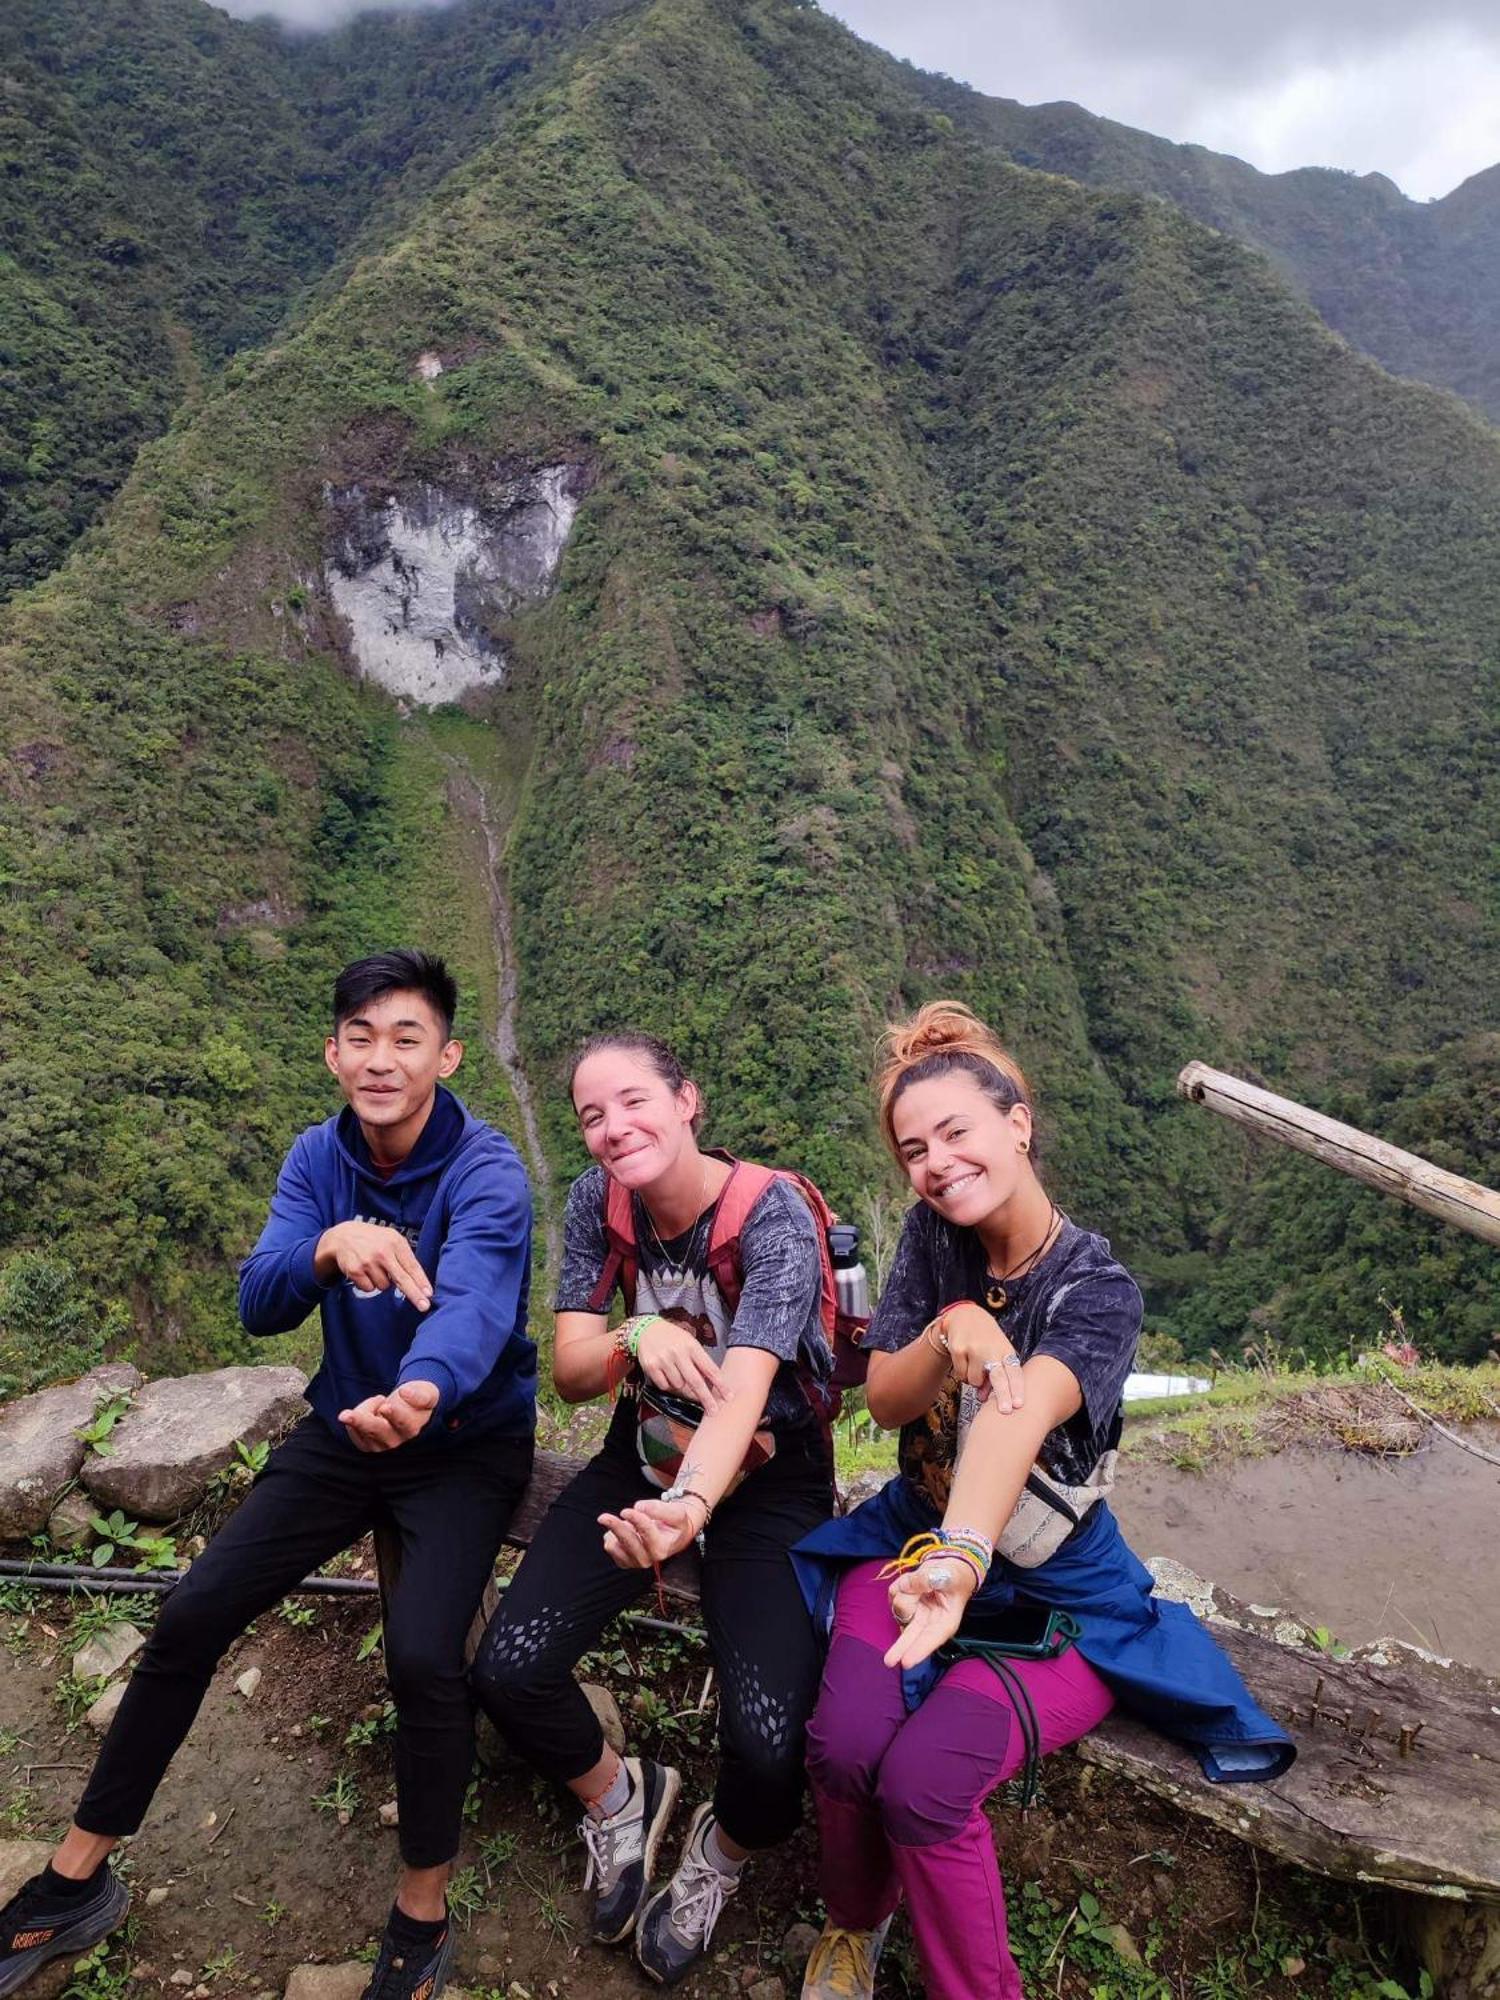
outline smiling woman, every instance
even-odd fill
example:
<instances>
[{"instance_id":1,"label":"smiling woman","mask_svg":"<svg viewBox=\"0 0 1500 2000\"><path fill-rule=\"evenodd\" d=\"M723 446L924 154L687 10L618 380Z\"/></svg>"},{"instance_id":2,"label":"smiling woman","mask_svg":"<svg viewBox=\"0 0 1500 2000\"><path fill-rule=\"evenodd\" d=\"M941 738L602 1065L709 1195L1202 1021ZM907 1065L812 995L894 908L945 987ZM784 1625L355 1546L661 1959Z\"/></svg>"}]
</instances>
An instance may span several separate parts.
<instances>
[{"instance_id":1,"label":"smiling woman","mask_svg":"<svg viewBox=\"0 0 1500 2000\"><path fill-rule=\"evenodd\" d=\"M818 1683L819 1652L787 1551L832 1509L831 1454L808 1387L831 1370L822 1317L824 1254L812 1209L789 1178L699 1147L702 1095L670 1049L653 1037L626 1030L589 1040L573 1063L572 1094L581 1134L596 1164L574 1183L567 1205L553 1366L559 1392L576 1403L624 1388L604 1447L552 1507L483 1642L473 1676L479 1698L517 1751L580 1798L598 1942L634 1941L639 1962L658 1982L673 1983L704 1953L747 1853L785 1839L801 1817L804 1729ZM652 1571L697 1538L703 1551L703 1608L721 1691L721 1765L713 1802L698 1807L676 1875L648 1902L651 1868L680 1787L677 1771L610 1751L572 1673L609 1618L648 1588ZM613 1330L607 1314L619 1288L629 1317Z\"/></svg>"},{"instance_id":2,"label":"smiling woman","mask_svg":"<svg viewBox=\"0 0 1500 2000\"><path fill-rule=\"evenodd\" d=\"M812 1610L832 1634L822 1692L807 1736L830 1922L809 1964L803 2000L872 1996L876 1963L896 1900L905 1896L931 2000L1021 1999L984 1799L1003 1781L1095 1727L1120 1699L1194 1744L1216 1780L1273 1777L1293 1755L1284 1731L1257 1709L1231 1665L1184 1607L1156 1603L1150 1576L1125 1545L1109 1511L1124 1394L1141 1324L1140 1292L1104 1241L1059 1212L1037 1176L1034 1115L1026 1078L989 1029L956 1003L934 1003L888 1033L878 1095L885 1136L917 1195L869 1333L868 1408L880 1424L900 1428L897 1477L851 1515L816 1529L794 1554Z\"/></svg>"}]
</instances>

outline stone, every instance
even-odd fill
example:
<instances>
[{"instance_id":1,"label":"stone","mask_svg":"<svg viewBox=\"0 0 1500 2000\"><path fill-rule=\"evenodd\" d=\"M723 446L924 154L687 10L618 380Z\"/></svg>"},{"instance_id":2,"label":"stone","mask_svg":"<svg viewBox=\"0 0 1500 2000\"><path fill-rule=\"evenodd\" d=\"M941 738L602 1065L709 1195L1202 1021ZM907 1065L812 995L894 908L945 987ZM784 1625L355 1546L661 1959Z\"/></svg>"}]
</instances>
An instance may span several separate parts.
<instances>
[{"instance_id":1,"label":"stone","mask_svg":"<svg viewBox=\"0 0 1500 2000\"><path fill-rule=\"evenodd\" d=\"M237 1677L234 1684L237 1691L247 1702L254 1697L262 1680L262 1669L257 1666L251 1666Z\"/></svg>"},{"instance_id":2,"label":"stone","mask_svg":"<svg viewBox=\"0 0 1500 2000\"><path fill-rule=\"evenodd\" d=\"M842 1491L842 1511L848 1513L881 1491L891 1477L889 1469L883 1471L871 1469L857 1474Z\"/></svg>"},{"instance_id":3,"label":"stone","mask_svg":"<svg viewBox=\"0 0 1500 2000\"><path fill-rule=\"evenodd\" d=\"M399 1826L399 1810L397 1801L391 1800L381 1804L378 1810L379 1824L384 1828L395 1828Z\"/></svg>"},{"instance_id":4,"label":"stone","mask_svg":"<svg viewBox=\"0 0 1500 2000\"><path fill-rule=\"evenodd\" d=\"M148 1890L145 1900L145 1904L148 1909L158 1907L168 1899L170 1892L169 1886L159 1885Z\"/></svg>"},{"instance_id":5,"label":"stone","mask_svg":"<svg viewBox=\"0 0 1500 2000\"><path fill-rule=\"evenodd\" d=\"M59 1496L77 1477L88 1450L76 1433L90 1423L100 1405L140 1387L143 1377L130 1364L109 1364L90 1371L74 1383L59 1385L26 1396L0 1409L0 1541L28 1539L44 1528Z\"/></svg>"},{"instance_id":6,"label":"stone","mask_svg":"<svg viewBox=\"0 0 1500 2000\"><path fill-rule=\"evenodd\" d=\"M196 1974L183 1965L175 1969L170 1975L169 1983L178 1987L190 1988L197 1983Z\"/></svg>"},{"instance_id":7,"label":"stone","mask_svg":"<svg viewBox=\"0 0 1500 2000\"><path fill-rule=\"evenodd\" d=\"M780 1977L772 1976L756 1981L748 1990L747 2000L786 2000L785 1986Z\"/></svg>"},{"instance_id":8,"label":"stone","mask_svg":"<svg viewBox=\"0 0 1500 2000\"><path fill-rule=\"evenodd\" d=\"M54 1508L46 1523L46 1533L51 1543L59 1549L85 1551L92 1546L97 1537L91 1523L98 1505L84 1492L76 1488L64 1495Z\"/></svg>"},{"instance_id":9,"label":"stone","mask_svg":"<svg viewBox=\"0 0 1500 2000\"><path fill-rule=\"evenodd\" d=\"M109 1457L93 1456L83 1468L83 1483L103 1508L120 1507L132 1520L160 1522L176 1519L202 1500L214 1475L236 1461L235 1444L251 1446L273 1438L293 1416L302 1412L306 1377L296 1368L274 1366L237 1366L151 1382L136 1394L131 1410L111 1434Z\"/></svg>"},{"instance_id":10,"label":"stone","mask_svg":"<svg viewBox=\"0 0 1500 2000\"><path fill-rule=\"evenodd\" d=\"M619 1755L624 1755L626 1747L626 1735L623 1720L617 1701L611 1692L598 1684L582 1683L581 1688L602 1729L607 1744Z\"/></svg>"},{"instance_id":11,"label":"stone","mask_svg":"<svg viewBox=\"0 0 1500 2000\"><path fill-rule=\"evenodd\" d=\"M285 1989L284 2000L360 2000L369 1982L371 1966L361 1960L329 1965L303 1964L292 1971ZM466 1990L449 1985L444 1988L445 2000L473 2000Z\"/></svg>"},{"instance_id":12,"label":"stone","mask_svg":"<svg viewBox=\"0 0 1500 2000\"><path fill-rule=\"evenodd\" d=\"M1142 1956L1127 1928L1121 1922L1097 1928L1095 1934L1101 1941L1110 1945L1121 1959L1136 1965L1143 1964Z\"/></svg>"},{"instance_id":13,"label":"stone","mask_svg":"<svg viewBox=\"0 0 1500 2000\"><path fill-rule=\"evenodd\" d=\"M493 626L549 595L588 480L585 466L558 463L513 475L499 472L473 492L413 483L399 493L359 486L325 490L331 516L331 549L323 573L334 607L345 622L358 672L400 698L426 707L455 700L469 688L501 685L509 662L494 637Z\"/></svg>"},{"instance_id":14,"label":"stone","mask_svg":"<svg viewBox=\"0 0 1500 2000\"><path fill-rule=\"evenodd\" d=\"M128 1621L112 1626L94 1636L73 1655L72 1672L80 1680L113 1677L146 1645L146 1635Z\"/></svg>"},{"instance_id":15,"label":"stone","mask_svg":"<svg viewBox=\"0 0 1500 2000\"><path fill-rule=\"evenodd\" d=\"M89 1708L85 1716L86 1725L93 1731L102 1736L109 1728L125 1693L126 1681L120 1680L112 1683Z\"/></svg>"},{"instance_id":16,"label":"stone","mask_svg":"<svg viewBox=\"0 0 1500 2000\"><path fill-rule=\"evenodd\" d=\"M822 1933L810 1924L796 1923L786 1932L781 1945L782 1954L789 1967L804 1968Z\"/></svg>"}]
</instances>

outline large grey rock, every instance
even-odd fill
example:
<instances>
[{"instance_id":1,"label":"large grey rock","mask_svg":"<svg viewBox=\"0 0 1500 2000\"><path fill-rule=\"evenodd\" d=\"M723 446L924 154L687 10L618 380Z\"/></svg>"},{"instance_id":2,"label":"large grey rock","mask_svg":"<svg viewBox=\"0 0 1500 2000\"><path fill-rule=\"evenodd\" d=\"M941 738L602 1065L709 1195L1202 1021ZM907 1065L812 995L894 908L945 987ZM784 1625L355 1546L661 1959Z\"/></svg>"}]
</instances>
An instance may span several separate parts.
<instances>
[{"instance_id":1,"label":"large grey rock","mask_svg":"<svg viewBox=\"0 0 1500 2000\"><path fill-rule=\"evenodd\" d=\"M581 1689L598 1721L608 1746L621 1756L626 1752L626 1731L619 1706L613 1694L607 1689L595 1683L582 1683Z\"/></svg>"},{"instance_id":2,"label":"large grey rock","mask_svg":"<svg viewBox=\"0 0 1500 2000\"><path fill-rule=\"evenodd\" d=\"M303 1406L304 1375L294 1368L240 1366L152 1382L138 1392L130 1412L111 1434L109 1457L92 1456L81 1472L84 1484L103 1507L118 1507L135 1520L168 1522L200 1502L215 1474L234 1461L237 1440L250 1446L273 1437Z\"/></svg>"},{"instance_id":3,"label":"large grey rock","mask_svg":"<svg viewBox=\"0 0 1500 2000\"><path fill-rule=\"evenodd\" d=\"M8 1901L29 1877L39 1872L52 1857L53 1843L37 1841L0 1841L0 1906ZM55 2000L72 1981L73 1955L67 1955L44 1967L26 1983L27 2000Z\"/></svg>"},{"instance_id":4,"label":"large grey rock","mask_svg":"<svg viewBox=\"0 0 1500 2000\"><path fill-rule=\"evenodd\" d=\"M78 1476L88 1450L76 1433L89 1424L100 1405L138 1388L143 1378L132 1365L121 1363L97 1367L75 1382L42 1390L0 1409L0 1540L24 1540L44 1528L59 1494Z\"/></svg>"},{"instance_id":5,"label":"large grey rock","mask_svg":"<svg viewBox=\"0 0 1500 2000\"><path fill-rule=\"evenodd\" d=\"M122 1621L97 1634L86 1642L73 1656L72 1670L78 1680L108 1678L122 1670L146 1645L146 1636L133 1624Z\"/></svg>"}]
</instances>

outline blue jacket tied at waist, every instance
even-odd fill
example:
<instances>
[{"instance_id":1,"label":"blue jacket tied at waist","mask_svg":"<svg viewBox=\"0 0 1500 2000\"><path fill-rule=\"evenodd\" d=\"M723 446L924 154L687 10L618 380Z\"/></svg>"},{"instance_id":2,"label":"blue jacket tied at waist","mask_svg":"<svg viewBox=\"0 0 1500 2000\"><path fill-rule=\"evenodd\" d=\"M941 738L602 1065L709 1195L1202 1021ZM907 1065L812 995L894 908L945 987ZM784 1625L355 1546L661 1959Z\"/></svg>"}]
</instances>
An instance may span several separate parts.
<instances>
[{"instance_id":1,"label":"blue jacket tied at waist","mask_svg":"<svg viewBox=\"0 0 1500 2000\"><path fill-rule=\"evenodd\" d=\"M1266 1781L1281 1775L1295 1759L1295 1747L1287 1733L1258 1706L1228 1657L1188 1607L1154 1597L1151 1574L1129 1548L1106 1502L1100 1502L1058 1552L1037 1568L1020 1570L999 1559L969 1608L977 1621L1021 1598L1067 1611L1080 1625L1079 1650L1110 1686L1123 1707L1197 1751L1207 1778L1217 1782ZM899 1474L850 1515L823 1523L791 1553L805 1598L821 1631L830 1629L839 1574L854 1562L893 1557L910 1537L934 1528L933 1510ZM942 1669L931 1659L902 1677L907 1706L914 1709L934 1685Z\"/></svg>"}]
</instances>

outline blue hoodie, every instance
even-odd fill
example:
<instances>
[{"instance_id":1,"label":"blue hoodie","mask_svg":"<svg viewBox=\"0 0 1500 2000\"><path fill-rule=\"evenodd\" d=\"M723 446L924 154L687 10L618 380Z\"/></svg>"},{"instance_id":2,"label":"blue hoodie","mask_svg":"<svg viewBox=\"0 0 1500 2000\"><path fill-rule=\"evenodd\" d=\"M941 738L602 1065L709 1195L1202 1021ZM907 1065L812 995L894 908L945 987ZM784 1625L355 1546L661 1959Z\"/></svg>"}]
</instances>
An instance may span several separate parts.
<instances>
[{"instance_id":1,"label":"blue hoodie","mask_svg":"<svg viewBox=\"0 0 1500 2000\"><path fill-rule=\"evenodd\" d=\"M298 1136L282 1166L267 1225L239 1273L239 1316L252 1336L287 1332L321 1309L324 1361L307 1389L307 1400L336 1435L346 1436L338 1412L413 1379L431 1381L440 1391L439 1405L414 1445L440 1444L456 1429L526 1437L535 1427L536 1348L526 1335L531 1205L527 1176L511 1141L469 1113L451 1093L439 1086L431 1115L413 1151L387 1180L377 1176L357 1121L349 1108ZM395 1288L365 1296L343 1277L325 1288L313 1272L316 1243L328 1227L354 1219L391 1224L405 1235L433 1286L433 1303L423 1315Z\"/></svg>"}]
</instances>

